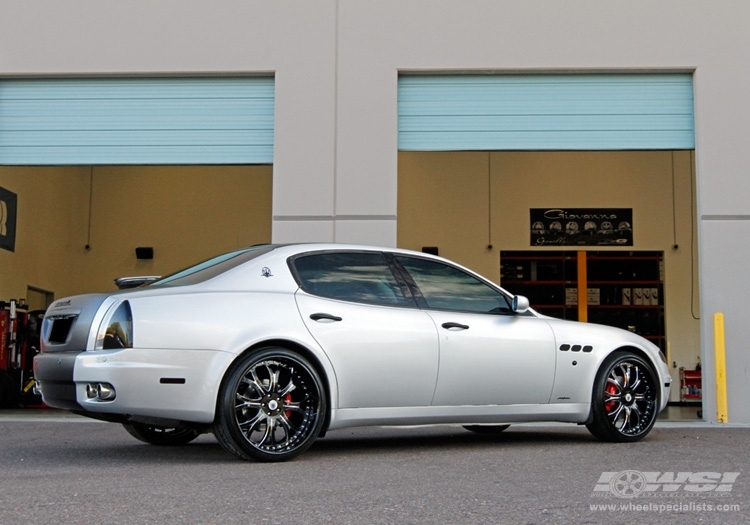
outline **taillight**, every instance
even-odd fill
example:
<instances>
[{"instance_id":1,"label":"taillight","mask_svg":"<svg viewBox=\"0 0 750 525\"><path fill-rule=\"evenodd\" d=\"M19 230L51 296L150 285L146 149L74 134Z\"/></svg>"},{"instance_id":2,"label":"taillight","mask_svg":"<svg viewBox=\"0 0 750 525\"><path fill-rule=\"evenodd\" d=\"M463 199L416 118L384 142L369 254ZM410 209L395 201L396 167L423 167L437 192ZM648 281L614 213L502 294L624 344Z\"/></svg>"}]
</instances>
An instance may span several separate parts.
<instances>
[{"instance_id":1,"label":"taillight","mask_svg":"<svg viewBox=\"0 0 750 525\"><path fill-rule=\"evenodd\" d=\"M114 310L112 314L106 316L98 334L95 348L96 350L107 349L133 348L133 342L132 312L128 301L123 301Z\"/></svg>"}]
</instances>

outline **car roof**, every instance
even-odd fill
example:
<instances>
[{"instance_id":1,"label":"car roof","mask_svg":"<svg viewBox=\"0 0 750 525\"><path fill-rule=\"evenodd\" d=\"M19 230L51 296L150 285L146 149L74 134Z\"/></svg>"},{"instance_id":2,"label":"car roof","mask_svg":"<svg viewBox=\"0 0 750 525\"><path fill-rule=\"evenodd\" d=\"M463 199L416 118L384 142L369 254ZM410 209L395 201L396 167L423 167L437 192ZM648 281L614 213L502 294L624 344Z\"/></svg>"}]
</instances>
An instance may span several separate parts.
<instances>
[{"instance_id":1,"label":"car roof","mask_svg":"<svg viewBox=\"0 0 750 525\"><path fill-rule=\"evenodd\" d=\"M238 274L254 272L253 268L263 267L261 274L268 272L279 277L278 264L283 263L286 268L286 261L296 256L310 253L356 251L386 252L422 256L439 259L433 256L409 250L371 245L336 243L291 243L287 244L262 244L221 254L157 280L147 288L151 290L166 287L197 285L205 285L206 288L231 287ZM294 283L288 282L289 287Z\"/></svg>"}]
</instances>

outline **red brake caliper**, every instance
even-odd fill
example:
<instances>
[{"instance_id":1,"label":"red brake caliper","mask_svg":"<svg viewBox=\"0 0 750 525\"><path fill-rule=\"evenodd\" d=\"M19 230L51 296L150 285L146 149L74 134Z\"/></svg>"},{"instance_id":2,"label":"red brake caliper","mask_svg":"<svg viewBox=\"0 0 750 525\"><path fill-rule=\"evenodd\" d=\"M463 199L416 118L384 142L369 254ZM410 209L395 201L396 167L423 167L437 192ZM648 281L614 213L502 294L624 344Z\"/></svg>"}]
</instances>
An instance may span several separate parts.
<instances>
[{"instance_id":1,"label":"red brake caliper","mask_svg":"<svg viewBox=\"0 0 750 525\"><path fill-rule=\"evenodd\" d=\"M291 394L287 394L284 399L285 403L289 403L292 402L292 396ZM285 418L289 419L291 415L292 411L287 409L284 413Z\"/></svg>"},{"instance_id":2,"label":"red brake caliper","mask_svg":"<svg viewBox=\"0 0 750 525\"><path fill-rule=\"evenodd\" d=\"M612 395L616 395L618 390L616 386L612 384L608 384L605 390L608 394ZM606 402L605 403L605 410L610 413L616 406L616 401L611 400Z\"/></svg>"}]
</instances>

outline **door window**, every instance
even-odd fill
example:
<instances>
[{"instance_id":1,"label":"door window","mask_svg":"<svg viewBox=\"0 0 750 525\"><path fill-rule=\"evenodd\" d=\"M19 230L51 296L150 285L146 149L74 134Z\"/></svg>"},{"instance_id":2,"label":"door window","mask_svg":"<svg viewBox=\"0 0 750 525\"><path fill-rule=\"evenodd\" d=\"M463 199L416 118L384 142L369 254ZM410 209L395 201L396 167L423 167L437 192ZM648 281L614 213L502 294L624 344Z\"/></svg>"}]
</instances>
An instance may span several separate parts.
<instances>
[{"instance_id":1,"label":"door window","mask_svg":"<svg viewBox=\"0 0 750 525\"><path fill-rule=\"evenodd\" d=\"M437 261L405 256L395 256L400 264L408 271L418 288L428 307L432 309L453 310L480 313L512 313L508 298L498 290L477 278L457 268Z\"/></svg>"}]
</instances>

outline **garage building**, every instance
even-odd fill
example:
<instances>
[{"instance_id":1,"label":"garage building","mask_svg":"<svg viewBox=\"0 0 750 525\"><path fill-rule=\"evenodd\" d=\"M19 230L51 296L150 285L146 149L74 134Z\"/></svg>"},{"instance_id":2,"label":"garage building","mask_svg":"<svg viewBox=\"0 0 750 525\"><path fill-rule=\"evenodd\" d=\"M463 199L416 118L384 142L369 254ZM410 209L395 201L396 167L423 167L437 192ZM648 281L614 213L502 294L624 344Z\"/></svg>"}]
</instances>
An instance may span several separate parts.
<instances>
[{"instance_id":1,"label":"garage building","mask_svg":"<svg viewBox=\"0 0 750 525\"><path fill-rule=\"evenodd\" d=\"M689 0L611 5L590 0L513 2L324 1L308 4L260 2L102 4L88 0L76 0L39 9L20 1L9 2L0 21L0 185L14 232L12 245L0 251L0 298L26 298L34 309L56 297L112 288L115 276L165 273L222 251L261 242L336 241L434 249L513 290L512 270L519 287L534 281L564 282L552 304L575 316L613 315L624 306L621 289L658 291L658 303L638 306L660 318L654 337L667 353L674 380L673 401L680 402L680 370L702 369L703 418L715 422L714 313L725 314L730 422L750 422L747 333L745 298L748 286L737 264L749 255L749 190L741 153L749 138L747 94L750 7L740 2L713 4ZM595 215L630 210L632 237L623 245L534 244L533 216L546 210ZM648 278L614 279L594 275L596 260L627 267L644 258L655 263ZM558 269L575 264L576 275L541 279L538 271L554 271L553 253L562 258ZM137 247L153 248L153 258L138 258Z\"/></svg>"}]
</instances>

